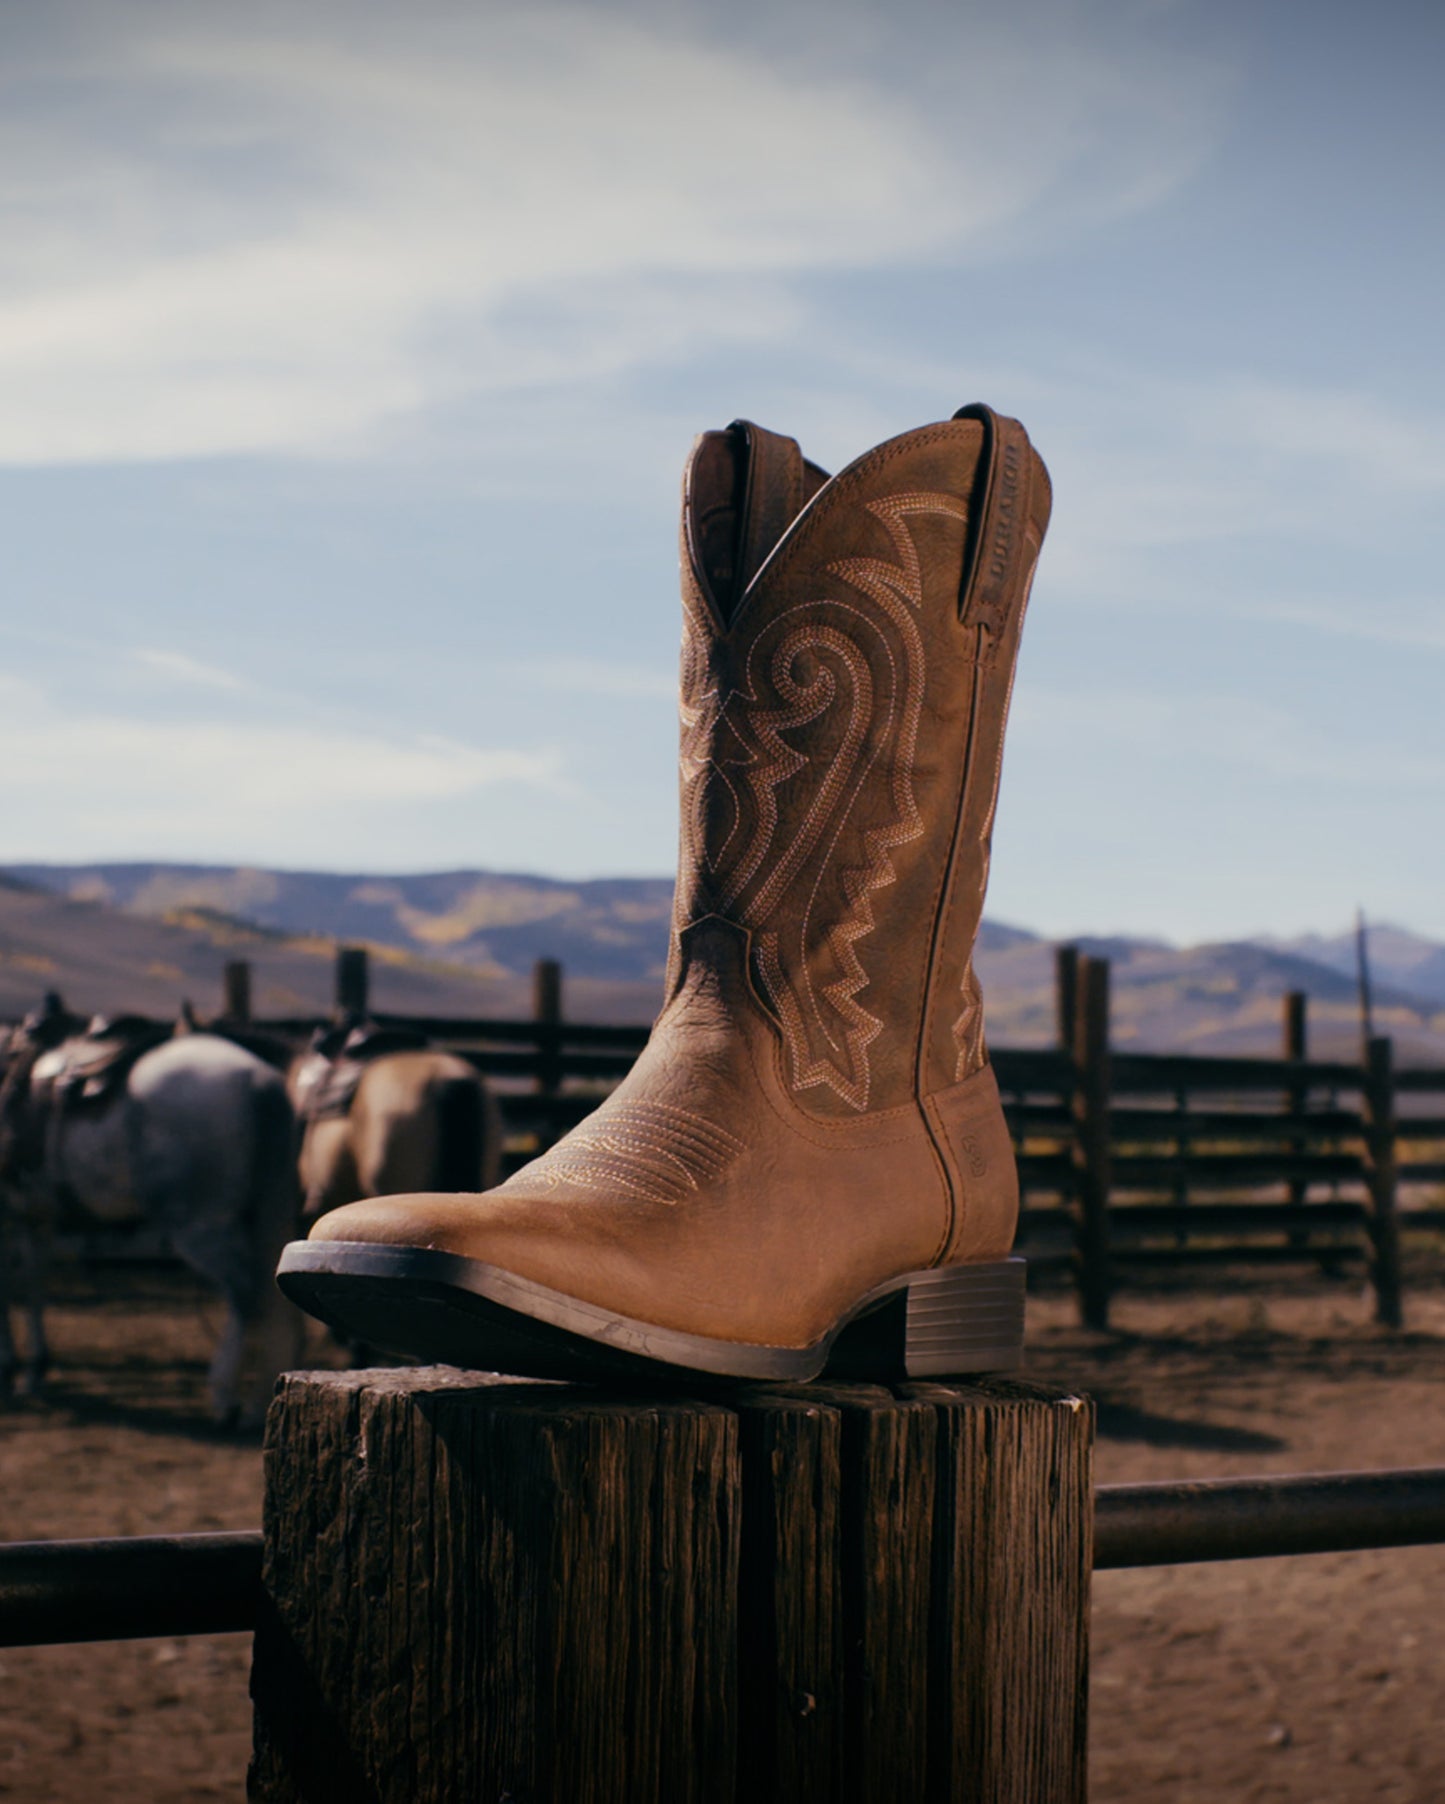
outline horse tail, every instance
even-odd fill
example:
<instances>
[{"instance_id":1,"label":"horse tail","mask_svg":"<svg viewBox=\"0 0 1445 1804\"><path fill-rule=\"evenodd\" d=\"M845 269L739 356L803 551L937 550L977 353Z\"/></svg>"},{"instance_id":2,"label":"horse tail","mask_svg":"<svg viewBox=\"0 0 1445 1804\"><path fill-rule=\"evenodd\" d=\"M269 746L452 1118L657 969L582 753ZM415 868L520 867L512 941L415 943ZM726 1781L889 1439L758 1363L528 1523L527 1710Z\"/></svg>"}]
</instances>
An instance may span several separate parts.
<instances>
[{"instance_id":1,"label":"horse tail","mask_svg":"<svg viewBox=\"0 0 1445 1804\"><path fill-rule=\"evenodd\" d=\"M436 1093L436 1161L434 1179L436 1189L442 1192L466 1192L475 1189L484 1178L488 1138L487 1096L479 1079L458 1076L442 1079Z\"/></svg>"}]
</instances>

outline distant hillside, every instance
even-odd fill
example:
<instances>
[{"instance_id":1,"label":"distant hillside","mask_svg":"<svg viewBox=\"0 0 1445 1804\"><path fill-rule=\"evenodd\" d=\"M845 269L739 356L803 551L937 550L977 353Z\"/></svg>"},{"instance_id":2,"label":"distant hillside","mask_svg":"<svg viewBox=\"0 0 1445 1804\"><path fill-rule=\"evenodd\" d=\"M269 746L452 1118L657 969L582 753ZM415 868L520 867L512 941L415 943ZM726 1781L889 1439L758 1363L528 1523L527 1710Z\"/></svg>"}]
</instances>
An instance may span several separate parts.
<instances>
[{"instance_id":1,"label":"distant hillside","mask_svg":"<svg viewBox=\"0 0 1445 1804\"><path fill-rule=\"evenodd\" d=\"M104 903L133 915L169 921L201 909L277 932L390 947L494 977L526 975L538 957L558 957L576 977L660 983L665 965L673 883L668 879L619 879L576 883L474 870L390 877L157 864L8 867L12 877L76 899Z\"/></svg>"},{"instance_id":2,"label":"distant hillside","mask_svg":"<svg viewBox=\"0 0 1445 1804\"><path fill-rule=\"evenodd\" d=\"M546 878L471 870L386 877L162 864L115 864L78 867L39 865L5 867L12 879L68 897L168 923L227 922L279 934L388 947L497 978L526 977L539 957L560 958L571 977L660 985L665 970L673 887L671 879L627 878L568 883ZM1038 939L1021 929L985 924L983 945L1001 950Z\"/></svg>"},{"instance_id":3,"label":"distant hillside","mask_svg":"<svg viewBox=\"0 0 1445 1804\"><path fill-rule=\"evenodd\" d=\"M1321 1057L1356 1058L1359 1048L1359 1024L1354 977L1294 954L1252 942L1231 942L1183 948L1127 939L1081 940L1081 949L1112 961L1112 1039L1121 1049L1276 1055L1282 1039L1281 997L1292 989L1309 996L1309 1050ZM1036 940L999 952L980 951L977 962L987 1001L989 1036L999 1045L1047 1045L1054 1035L1053 946ZM1398 1062L1445 1063L1445 1008L1390 985L1376 983L1375 1031L1393 1035Z\"/></svg>"},{"instance_id":4,"label":"distant hillside","mask_svg":"<svg viewBox=\"0 0 1445 1804\"><path fill-rule=\"evenodd\" d=\"M525 875L469 871L387 876L148 864L8 867L12 887L0 888L0 1016L30 1005L46 983L58 983L78 1006L167 1011L184 992L210 1007L226 957L247 956L256 968L256 1009L265 1014L328 1006L334 944L364 941L375 949L377 1006L400 1011L509 1014L526 1011L531 964L540 956L561 958L567 973L566 1008L577 1019L647 1020L657 1009L666 954L672 883L658 877L569 883ZM1352 935L1335 939L1228 943L1185 948L1125 937L1080 941L1084 949L1114 961L1114 1040L1123 1047L1273 1053L1280 1040L1280 996L1297 988L1311 997L1311 1047L1322 1055L1354 1056L1358 1046ZM1394 1034L1399 1059L1445 1062L1445 993L1435 987L1445 947L1393 928L1371 934L1378 1030ZM998 1044L1047 1044L1054 1035L1053 944L1023 928L985 922L976 959L987 999L990 1037Z\"/></svg>"},{"instance_id":5,"label":"distant hillside","mask_svg":"<svg viewBox=\"0 0 1445 1804\"><path fill-rule=\"evenodd\" d=\"M1445 1006L1445 946L1402 928L1384 923L1370 926L1367 935L1368 957L1372 980ZM1357 958L1356 936L1352 931L1333 936L1309 935L1290 940L1260 942L1297 954L1354 978Z\"/></svg>"},{"instance_id":6,"label":"distant hillside","mask_svg":"<svg viewBox=\"0 0 1445 1804\"><path fill-rule=\"evenodd\" d=\"M335 940L324 936L290 935L243 922L202 906L171 908L163 918L127 913L97 901L78 901L0 878L0 1019L13 1019L35 1005L46 988L58 988L72 1007L88 1012L138 1011L160 1017L175 1013L186 998L205 1014L219 1007L224 963L242 957L253 965L253 1005L260 1015L326 1012L332 1002ZM388 946L373 947L372 996L377 1007L395 1012L510 1016L530 1012L530 980L501 971L481 971ZM569 1014L583 1020L648 1022L656 1010L657 982L569 977L566 1000Z\"/></svg>"}]
</instances>

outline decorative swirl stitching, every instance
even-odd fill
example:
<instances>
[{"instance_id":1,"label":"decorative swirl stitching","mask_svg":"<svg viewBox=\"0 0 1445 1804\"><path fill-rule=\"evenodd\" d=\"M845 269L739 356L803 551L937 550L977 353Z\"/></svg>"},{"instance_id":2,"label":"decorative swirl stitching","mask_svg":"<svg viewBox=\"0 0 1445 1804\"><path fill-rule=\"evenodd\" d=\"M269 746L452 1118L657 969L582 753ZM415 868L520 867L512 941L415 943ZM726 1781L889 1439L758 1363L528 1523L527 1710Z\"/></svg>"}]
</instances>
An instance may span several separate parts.
<instances>
[{"instance_id":1,"label":"decorative swirl stitching","mask_svg":"<svg viewBox=\"0 0 1445 1804\"><path fill-rule=\"evenodd\" d=\"M698 596L685 594L681 719L682 843L676 927L715 911L752 930L757 974L781 1025L793 1089L826 1085L855 1110L867 1109L871 1077L868 1049L883 1023L855 999L869 981L857 944L876 928L873 896L898 878L891 854L925 831L913 791L923 701L926 656L916 616L923 603L924 572L910 521L920 514L967 520L963 500L940 493L903 493L867 503L867 511L886 529L896 562L853 556L826 569L867 600L870 609L826 595L755 624L750 609L740 625L753 633L743 649L711 629ZM861 833L861 857L839 873L847 909L838 920L817 923L838 976L819 987L809 963L820 893L843 847L857 798L876 763L886 772L892 819ZM802 819L772 863L778 830L780 789L813 766L819 782ZM783 737L827 715L841 701L848 711L826 763ZM823 850L803 904L785 936L772 923L781 902L821 846ZM869 643L890 688L878 693ZM782 624L796 613L806 617L789 631ZM742 791L727 772L740 771Z\"/></svg>"},{"instance_id":2,"label":"decorative swirl stitching","mask_svg":"<svg viewBox=\"0 0 1445 1804\"><path fill-rule=\"evenodd\" d=\"M830 762L803 826L745 909L748 924L760 923L813 849L836 802L846 788L873 716L873 680L866 657L851 638L833 627L810 625L792 631L773 655L770 673L772 685L785 704L784 708L750 710L746 719L769 762L754 765L747 775L757 822L752 845L722 900L723 910L736 906L770 851L778 822L777 789L812 761L781 738L782 733L811 723L827 711L838 692L837 679L820 657L824 652L834 655L845 669L850 710L843 740ZM805 653L821 659L813 680L798 682L795 672ZM748 651L748 696L757 693L751 678L754 646Z\"/></svg>"}]
</instances>

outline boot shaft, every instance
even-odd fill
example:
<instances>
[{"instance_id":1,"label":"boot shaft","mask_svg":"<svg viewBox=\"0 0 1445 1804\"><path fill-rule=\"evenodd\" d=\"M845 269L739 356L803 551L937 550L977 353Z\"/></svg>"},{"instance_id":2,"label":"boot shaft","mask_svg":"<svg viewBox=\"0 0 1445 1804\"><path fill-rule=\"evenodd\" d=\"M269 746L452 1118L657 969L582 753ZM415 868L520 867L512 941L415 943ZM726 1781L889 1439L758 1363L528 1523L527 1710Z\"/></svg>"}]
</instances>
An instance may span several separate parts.
<instances>
[{"instance_id":1,"label":"boot shaft","mask_svg":"<svg viewBox=\"0 0 1445 1804\"><path fill-rule=\"evenodd\" d=\"M978 408L883 444L828 482L791 441L742 426L698 441L684 487L680 859L669 992L677 990L698 922L718 916L746 934L751 988L779 1034L782 1074L799 1108L827 1120L906 1105L968 1076L985 1062L981 1008L970 960L981 914L1007 709L1028 587L1049 515L1048 476L1020 426Z\"/></svg>"}]
</instances>

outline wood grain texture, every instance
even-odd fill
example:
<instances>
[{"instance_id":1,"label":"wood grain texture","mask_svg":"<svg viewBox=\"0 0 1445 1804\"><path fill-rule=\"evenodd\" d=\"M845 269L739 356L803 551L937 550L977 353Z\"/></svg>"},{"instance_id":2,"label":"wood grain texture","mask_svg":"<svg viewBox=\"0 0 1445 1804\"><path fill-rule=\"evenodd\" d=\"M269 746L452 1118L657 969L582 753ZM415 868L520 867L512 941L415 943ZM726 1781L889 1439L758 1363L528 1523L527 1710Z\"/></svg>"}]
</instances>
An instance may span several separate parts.
<instances>
[{"instance_id":1,"label":"wood grain texture","mask_svg":"<svg viewBox=\"0 0 1445 1804\"><path fill-rule=\"evenodd\" d=\"M839 1412L800 1388L796 1394L756 1394L738 1400L742 1485L742 1537L739 1609L739 1796L763 1804L830 1804L841 1795L845 1726L840 1510L841 1424Z\"/></svg>"},{"instance_id":2,"label":"wood grain texture","mask_svg":"<svg viewBox=\"0 0 1445 1804\"><path fill-rule=\"evenodd\" d=\"M1089 1400L1015 1380L987 1379L965 1385L908 1385L900 1393L933 1404L939 1423L938 1482L930 1623L930 1804L968 1800L999 1804L1081 1804L1086 1795L1086 1751L1089 1581L1092 1565L1092 1482L1093 1406Z\"/></svg>"},{"instance_id":3,"label":"wood grain texture","mask_svg":"<svg viewBox=\"0 0 1445 1804\"><path fill-rule=\"evenodd\" d=\"M1110 1263L1110 1195L1114 1180L1110 1113L1112 1073L1110 1038L1110 969L1108 961L1086 956L1079 961L1074 1022L1074 1189L1078 1210L1078 1277L1081 1309L1085 1325L1104 1331L1108 1326L1113 1281Z\"/></svg>"},{"instance_id":4,"label":"wood grain texture","mask_svg":"<svg viewBox=\"0 0 1445 1804\"><path fill-rule=\"evenodd\" d=\"M929 1710L929 1617L939 1415L930 1404L898 1398L881 1386L825 1383L799 1387L792 1394L837 1412L841 1431L838 1468L839 1590L842 1629L843 1705L840 1780L828 1797L859 1804L882 1798L921 1799L925 1796Z\"/></svg>"},{"instance_id":5,"label":"wood grain texture","mask_svg":"<svg viewBox=\"0 0 1445 1804\"><path fill-rule=\"evenodd\" d=\"M279 1804L417 1804L483 1800L730 1804L734 1796L738 1473L735 1416L706 1402L607 1397L555 1385L495 1382L449 1373L409 1372L295 1377L284 1385L268 1424L265 1598L252 1675L257 1731L249 1794Z\"/></svg>"},{"instance_id":6,"label":"wood grain texture","mask_svg":"<svg viewBox=\"0 0 1445 1804\"><path fill-rule=\"evenodd\" d=\"M285 1382L268 1427L265 1612L255 1647L256 1748L250 1795L273 1804L385 1804L453 1800L524 1804L926 1804L1082 1804L1093 1410L1086 1401L1018 1382L714 1388L710 1400L640 1397L443 1372L296 1376Z\"/></svg>"},{"instance_id":7,"label":"wood grain texture","mask_svg":"<svg viewBox=\"0 0 1445 1804\"><path fill-rule=\"evenodd\" d=\"M922 1403L858 1398L843 1412L845 1594L848 1658L848 1731L845 1798L852 1804L887 1798L925 1798L930 1697L928 1625L936 1495L938 1424L936 1411Z\"/></svg>"}]
</instances>

